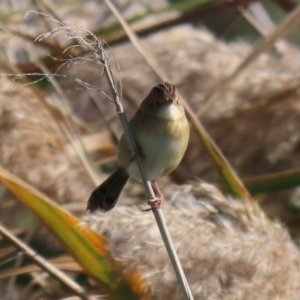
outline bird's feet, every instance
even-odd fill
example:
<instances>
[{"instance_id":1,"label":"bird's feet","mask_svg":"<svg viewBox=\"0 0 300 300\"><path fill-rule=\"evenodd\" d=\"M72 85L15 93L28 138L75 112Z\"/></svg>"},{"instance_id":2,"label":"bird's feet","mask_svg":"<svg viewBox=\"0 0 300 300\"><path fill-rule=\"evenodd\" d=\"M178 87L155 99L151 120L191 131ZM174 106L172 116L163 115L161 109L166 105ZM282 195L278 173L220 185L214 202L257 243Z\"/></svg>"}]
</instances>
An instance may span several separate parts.
<instances>
[{"instance_id":1,"label":"bird's feet","mask_svg":"<svg viewBox=\"0 0 300 300\"><path fill-rule=\"evenodd\" d=\"M154 198L149 198L147 202L150 207L151 208L143 209L143 211L158 211L161 207L161 205L164 199L162 199L158 197Z\"/></svg>"},{"instance_id":2,"label":"bird's feet","mask_svg":"<svg viewBox=\"0 0 300 300\"><path fill-rule=\"evenodd\" d=\"M163 200L164 202L164 197L156 182L157 181L152 181L151 186L152 184L153 189L156 194L156 197L154 198L149 198L147 203L151 207L143 210L144 211L158 211L161 207Z\"/></svg>"}]
</instances>

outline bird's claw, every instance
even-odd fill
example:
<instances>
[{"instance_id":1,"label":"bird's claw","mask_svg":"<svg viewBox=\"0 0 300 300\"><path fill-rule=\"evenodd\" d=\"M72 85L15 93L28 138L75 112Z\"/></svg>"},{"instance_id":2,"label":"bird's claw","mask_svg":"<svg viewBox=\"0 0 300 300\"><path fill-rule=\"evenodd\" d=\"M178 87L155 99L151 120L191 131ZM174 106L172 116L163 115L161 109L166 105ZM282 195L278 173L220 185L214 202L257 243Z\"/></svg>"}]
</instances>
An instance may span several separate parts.
<instances>
[{"instance_id":1,"label":"bird's claw","mask_svg":"<svg viewBox=\"0 0 300 300\"><path fill-rule=\"evenodd\" d=\"M160 197L156 197L154 198L149 198L147 203L151 207L149 208L141 210L143 211L158 211L161 207L162 203L164 199L165 198Z\"/></svg>"}]
</instances>

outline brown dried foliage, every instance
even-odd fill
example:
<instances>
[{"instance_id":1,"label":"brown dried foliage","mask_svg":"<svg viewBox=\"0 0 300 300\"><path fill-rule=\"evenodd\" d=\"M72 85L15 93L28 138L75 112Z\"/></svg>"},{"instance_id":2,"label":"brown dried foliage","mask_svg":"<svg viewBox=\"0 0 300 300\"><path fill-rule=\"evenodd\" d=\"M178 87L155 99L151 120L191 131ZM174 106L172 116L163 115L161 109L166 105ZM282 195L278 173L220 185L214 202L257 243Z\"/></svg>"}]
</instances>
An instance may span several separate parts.
<instances>
[{"instance_id":1,"label":"brown dried foliage","mask_svg":"<svg viewBox=\"0 0 300 300\"><path fill-rule=\"evenodd\" d=\"M214 186L201 182L195 182L191 185L175 189L171 201L164 204L163 211L180 260L195 299L297 299L300 291L300 254L298 249L290 238L288 232L277 222L272 223L266 219L263 213L257 213L257 207L233 199L224 197ZM128 207L120 206L106 214L87 215L84 219L90 227L106 236L113 254L121 262L124 273L134 269L140 269L145 279L146 287L151 299L171 299L182 299L182 295L169 261L158 230L151 214L142 212L136 207Z\"/></svg>"},{"instance_id":2,"label":"brown dried foliage","mask_svg":"<svg viewBox=\"0 0 300 300\"><path fill-rule=\"evenodd\" d=\"M65 149L67 142L52 114L49 111L29 88L19 86L3 77L2 81L0 99L1 106L0 129L0 140L1 164L5 167L33 185L60 203L75 202L80 201L88 195L88 190L91 186L83 168L76 159L69 156Z\"/></svg>"},{"instance_id":3,"label":"brown dried foliage","mask_svg":"<svg viewBox=\"0 0 300 300\"><path fill-rule=\"evenodd\" d=\"M171 204L164 203L163 211L193 292L196 299L297 299L299 294L299 251L280 224L267 221L263 214L257 215L256 208L225 197L212 186L202 183L194 183L173 193ZM283 41L280 60L269 53L263 54L223 92L221 96L200 118L227 158L241 175L252 175L298 167L300 132L299 124L300 110L298 102L299 94L299 50ZM60 130L58 122L29 88L20 87L1 77L0 104L0 164L60 203L85 202L94 186L80 163L66 151L67 140ZM200 110L206 95L220 80L233 71L251 50L251 46L243 40L228 44L216 39L206 30L184 25L144 38L143 43L154 55L157 61L168 73L195 111ZM138 267L144 275L152 299L167 299L172 294L174 299L179 299L181 295L156 227L150 214L143 213L135 207L120 206L108 214L87 216L84 221L108 237L114 255L120 259L125 272ZM114 47L113 52L120 66L125 107L131 116L152 86L157 84L157 78L131 45L125 44ZM97 121L98 130L113 130L118 137L121 132L113 107L100 99L102 114L101 119L87 100L90 96L85 89L76 90L72 78L59 82L65 90L69 90L69 104L78 115L87 121ZM179 183L197 176L209 180L218 180L217 173L196 137L192 136L189 149L179 169L173 176ZM99 89L107 90L106 78L99 78L99 66L86 64L87 68L80 66L80 79L90 83ZM12 215L16 214L15 207L7 204L7 200L3 197L0 204L0 219L13 227L16 222ZM130 185L123 198L127 204L132 203L132 199L126 196L133 191ZM68 74L78 76L75 68L62 70ZM165 178L166 188L173 191L173 187ZM95 14L95 9L84 11L85 15ZM76 13L69 18L79 18Z\"/></svg>"}]
</instances>

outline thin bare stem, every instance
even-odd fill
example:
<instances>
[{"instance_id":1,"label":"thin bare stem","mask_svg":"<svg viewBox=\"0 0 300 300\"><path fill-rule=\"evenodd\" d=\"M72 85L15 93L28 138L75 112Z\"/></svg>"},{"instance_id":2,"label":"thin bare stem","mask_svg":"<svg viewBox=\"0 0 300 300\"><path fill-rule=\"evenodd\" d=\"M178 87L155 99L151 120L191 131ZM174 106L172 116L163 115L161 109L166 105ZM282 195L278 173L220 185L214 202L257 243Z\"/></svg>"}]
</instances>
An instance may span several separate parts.
<instances>
[{"instance_id":1,"label":"thin bare stem","mask_svg":"<svg viewBox=\"0 0 300 300\"><path fill-rule=\"evenodd\" d=\"M14 275L10 277L7 287L5 295L3 300L8 300L10 299L13 292L14 291L17 277L18 276ZM20 268L23 262L24 258L24 253L18 253L18 256L16 260L14 268L16 269ZM26 234L25 238L25 242L26 242L30 241L33 235L34 230L30 229Z\"/></svg>"},{"instance_id":2,"label":"thin bare stem","mask_svg":"<svg viewBox=\"0 0 300 300\"><path fill-rule=\"evenodd\" d=\"M17 248L21 250L40 266L41 268L54 277L70 289L83 300L92 300L88 295L84 289L58 269L48 262L25 244L20 240L8 231L5 227L0 224L0 234L14 244Z\"/></svg>"},{"instance_id":3,"label":"thin bare stem","mask_svg":"<svg viewBox=\"0 0 300 300\"><path fill-rule=\"evenodd\" d=\"M130 147L131 152L133 156L137 158L137 161L142 178L148 194L151 198L155 199L155 195L151 185L150 181L143 165L142 160L137 150L136 143L134 139L131 131L128 125L128 122L121 103L116 86L114 82L110 67L108 58L105 52L101 41L99 41L98 44L100 59L104 67L104 69L115 103L120 121L124 130L124 133ZM181 287L183 293L186 299L192 300L193 298L192 294L189 287L184 273L176 252L175 248L173 244L163 215L161 209L152 209L155 219L159 229L166 248L173 267L176 275Z\"/></svg>"}]
</instances>

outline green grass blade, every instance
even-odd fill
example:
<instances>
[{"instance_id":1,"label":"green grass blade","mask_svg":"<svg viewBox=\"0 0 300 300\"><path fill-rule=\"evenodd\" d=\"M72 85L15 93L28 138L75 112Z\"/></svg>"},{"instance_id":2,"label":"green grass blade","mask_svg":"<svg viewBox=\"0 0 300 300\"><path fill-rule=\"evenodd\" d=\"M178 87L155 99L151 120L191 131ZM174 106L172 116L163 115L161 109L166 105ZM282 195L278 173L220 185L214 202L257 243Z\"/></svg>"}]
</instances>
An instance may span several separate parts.
<instances>
[{"instance_id":1,"label":"green grass blade","mask_svg":"<svg viewBox=\"0 0 300 300\"><path fill-rule=\"evenodd\" d=\"M300 185L300 169L296 169L292 170L278 173L270 174L247 179L244 180L245 185L248 190L251 194L265 193L279 191L290 188L296 187Z\"/></svg>"},{"instance_id":2,"label":"green grass blade","mask_svg":"<svg viewBox=\"0 0 300 300\"><path fill-rule=\"evenodd\" d=\"M21 201L24 205L28 207L57 238L68 252L82 267L86 271L95 279L99 282L101 287L105 290L112 299L146 299L143 294L141 281L138 273L131 274L125 278L120 275L117 263L110 257L105 239L103 237L81 224L81 221L63 209L47 197L4 169L0 167L0 179Z\"/></svg>"}]
</instances>

